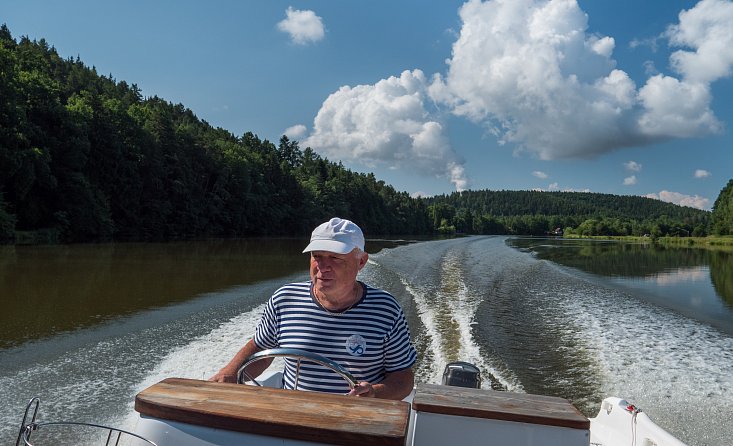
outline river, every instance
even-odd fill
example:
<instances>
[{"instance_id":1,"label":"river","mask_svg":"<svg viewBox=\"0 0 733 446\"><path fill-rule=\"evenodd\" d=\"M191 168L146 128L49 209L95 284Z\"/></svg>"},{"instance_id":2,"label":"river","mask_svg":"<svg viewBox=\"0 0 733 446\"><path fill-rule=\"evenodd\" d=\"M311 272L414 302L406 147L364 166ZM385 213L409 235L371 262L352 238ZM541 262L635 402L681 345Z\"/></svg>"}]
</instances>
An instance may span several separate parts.
<instances>
[{"instance_id":1,"label":"river","mask_svg":"<svg viewBox=\"0 0 733 446\"><path fill-rule=\"evenodd\" d=\"M416 371L417 381L439 383L446 362L462 359L480 366L485 388L567 397L588 416L594 416L604 395L622 396L643 409L653 420L690 445L733 445L733 296L729 295L733 255L699 250L661 250L648 245L497 237L467 237L405 244L368 240L369 261L359 279L392 292L404 307L419 356ZM166 376L205 378L215 373L251 335L267 298L281 283L307 278L307 256L300 253L304 240L277 239L187 242L183 243L0 247L0 401L0 444L14 444L25 405L33 395L41 398L39 419L84 421L133 428L133 395ZM87 444L74 433L64 433L70 444Z\"/></svg>"}]
</instances>

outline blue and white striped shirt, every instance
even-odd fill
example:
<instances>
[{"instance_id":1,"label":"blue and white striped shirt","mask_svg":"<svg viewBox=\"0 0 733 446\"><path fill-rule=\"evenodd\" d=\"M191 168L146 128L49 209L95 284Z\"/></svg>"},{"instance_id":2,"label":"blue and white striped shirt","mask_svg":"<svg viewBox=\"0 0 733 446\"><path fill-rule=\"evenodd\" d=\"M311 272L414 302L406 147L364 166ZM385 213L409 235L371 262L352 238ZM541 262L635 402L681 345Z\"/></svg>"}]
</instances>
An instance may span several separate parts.
<instances>
[{"instance_id":1,"label":"blue and white striped shirt","mask_svg":"<svg viewBox=\"0 0 733 446\"><path fill-rule=\"evenodd\" d=\"M402 309L393 296L382 290L363 285L364 292L361 301L342 313L335 314L327 311L313 298L310 282L288 284L277 290L269 300L255 332L254 341L260 349L279 348L293 348L305 350L322 355L344 367L359 381L367 381L374 384L382 381L386 373L407 369L415 363L416 355ZM320 365L302 361L298 383L298 389L337 393L348 393L349 387L340 376ZM284 379L284 388L294 388L296 360L286 360Z\"/></svg>"}]
</instances>

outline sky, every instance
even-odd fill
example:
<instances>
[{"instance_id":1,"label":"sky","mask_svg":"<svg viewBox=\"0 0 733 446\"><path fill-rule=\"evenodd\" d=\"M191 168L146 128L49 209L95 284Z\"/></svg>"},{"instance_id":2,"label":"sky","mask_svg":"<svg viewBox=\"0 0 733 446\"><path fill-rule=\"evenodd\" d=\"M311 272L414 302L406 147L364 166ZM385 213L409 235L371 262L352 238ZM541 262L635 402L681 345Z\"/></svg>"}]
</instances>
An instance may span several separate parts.
<instances>
[{"instance_id":1,"label":"sky","mask_svg":"<svg viewBox=\"0 0 733 446\"><path fill-rule=\"evenodd\" d=\"M519 190L578 191L643 196L708 210L733 175L733 0L510 0L425 2L420 0L314 1L214 1L4 0L0 2L0 23L5 23L15 38L45 39L64 58L79 58L101 74L139 86L144 97L156 96L191 109L199 118L239 136L249 131L276 144L283 135L354 171L374 173L377 178L414 196L431 196L466 190Z\"/></svg>"}]
</instances>

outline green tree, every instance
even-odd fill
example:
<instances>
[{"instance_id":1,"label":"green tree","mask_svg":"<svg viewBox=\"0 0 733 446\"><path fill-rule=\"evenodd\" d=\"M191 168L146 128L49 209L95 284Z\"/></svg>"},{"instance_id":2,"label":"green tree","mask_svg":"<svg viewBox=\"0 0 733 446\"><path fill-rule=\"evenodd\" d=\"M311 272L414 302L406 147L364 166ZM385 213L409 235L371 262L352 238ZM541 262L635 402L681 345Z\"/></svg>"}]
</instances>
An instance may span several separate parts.
<instances>
[{"instance_id":1,"label":"green tree","mask_svg":"<svg viewBox=\"0 0 733 446\"><path fill-rule=\"evenodd\" d=\"M712 222L712 230L715 234L722 235L729 235L733 234L733 179L731 179L725 187L721 191L714 204L711 218Z\"/></svg>"}]
</instances>

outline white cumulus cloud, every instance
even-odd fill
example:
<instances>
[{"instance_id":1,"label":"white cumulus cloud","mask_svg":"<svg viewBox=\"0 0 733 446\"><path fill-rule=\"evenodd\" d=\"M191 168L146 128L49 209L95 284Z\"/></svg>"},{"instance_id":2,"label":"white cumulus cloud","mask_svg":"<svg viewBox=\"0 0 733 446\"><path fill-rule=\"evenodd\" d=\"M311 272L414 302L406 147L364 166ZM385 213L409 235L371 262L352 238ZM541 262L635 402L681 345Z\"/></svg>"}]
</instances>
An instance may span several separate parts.
<instances>
[{"instance_id":1,"label":"white cumulus cloud","mask_svg":"<svg viewBox=\"0 0 733 446\"><path fill-rule=\"evenodd\" d=\"M666 34L672 44L678 47L690 48L687 50L680 49L671 55L671 62L676 71L683 75L685 79L691 82L709 83L732 74L733 60L733 3L728 0L702 0L693 9L682 11L679 15L679 23L668 27Z\"/></svg>"},{"instance_id":2,"label":"white cumulus cloud","mask_svg":"<svg viewBox=\"0 0 733 446\"><path fill-rule=\"evenodd\" d=\"M632 160L627 162L628 163L624 163L626 170L633 172L640 172L642 168L642 165Z\"/></svg>"},{"instance_id":3,"label":"white cumulus cloud","mask_svg":"<svg viewBox=\"0 0 733 446\"><path fill-rule=\"evenodd\" d=\"M314 121L313 130L304 143L332 159L357 162L373 167L381 165L397 169L407 168L424 175L448 178L460 192L470 185L463 166L464 161L452 148L445 133L444 125L432 116L426 108L427 94L427 82L422 70L404 71L400 76L381 80L374 85L344 86L330 95L322 105Z\"/></svg>"},{"instance_id":4,"label":"white cumulus cloud","mask_svg":"<svg viewBox=\"0 0 733 446\"><path fill-rule=\"evenodd\" d=\"M655 75L639 88L626 73L617 67L612 55L615 44L613 37L595 35L588 32L588 19L575 0L540 0L488 1L470 0L459 9L462 27L453 48L447 75L436 74L429 90L433 99L450 107L454 113L484 125L498 137L501 143L511 143L544 159L587 158L624 147L648 144L666 139L708 135L721 131L722 127L710 108L711 100L710 83L729 73L733 64L732 50L733 20L729 18L730 1L704 0L690 10L680 14L680 23L667 29L665 35L673 45L686 48L676 52L671 62L681 77Z\"/></svg>"},{"instance_id":5,"label":"white cumulus cloud","mask_svg":"<svg viewBox=\"0 0 733 446\"><path fill-rule=\"evenodd\" d=\"M681 206L685 206L705 210L710 208L710 201L708 198L704 198L698 195L693 195L693 196L671 191L663 190L658 193L647 194L646 197L676 204Z\"/></svg>"},{"instance_id":6,"label":"white cumulus cloud","mask_svg":"<svg viewBox=\"0 0 733 446\"><path fill-rule=\"evenodd\" d=\"M549 176L545 173L541 171L534 171L533 170L532 175L540 179L547 179L548 177Z\"/></svg>"},{"instance_id":7,"label":"white cumulus cloud","mask_svg":"<svg viewBox=\"0 0 733 446\"><path fill-rule=\"evenodd\" d=\"M286 11L286 18L281 21L277 24L277 28L281 31L289 34L292 41L297 44L303 45L317 42L323 39L325 35L324 25L322 19L311 10L298 10L288 7Z\"/></svg>"},{"instance_id":8,"label":"white cumulus cloud","mask_svg":"<svg viewBox=\"0 0 733 446\"><path fill-rule=\"evenodd\" d=\"M701 169L697 169L696 171L695 169L694 176L696 178L706 178L712 175L711 174L709 171Z\"/></svg>"},{"instance_id":9,"label":"white cumulus cloud","mask_svg":"<svg viewBox=\"0 0 733 446\"><path fill-rule=\"evenodd\" d=\"M671 77L660 74L652 77L647 81L646 85L639 90L638 97L643 110L637 121L641 133L655 140L675 138L681 138L716 133L722 131L722 125L709 107L712 99L709 85L697 82L687 82Z\"/></svg>"},{"instance_id":10,"label":"white cumulus cloud","mask_svg":"<svg viewBox=\"0 0 733 446\"><path fill-rule=\"evenodd\" d=\"M661 74L650 64L650 77L639 87L612 57L616 44L614 38L589 32L587 14L581 10L576 0L468 0L459 10L461 25L447 63L447 71L426 77L419 68L366 85L343 86L323 102L305 144L333 159L358 162L366 166L385 165L396 169L408 168L419 174L449 178L459 190L468 186L463 160L449 143L442 112L469 119L487 129L502 144L510 144L518 150L532 153L541 159L592 158L624 147L641 146L676 138L699 137L721 132L724 128L711 109L711 83L730 74L733 67L733 13L731 0L704 0L678 16L680 20L650 42L666 40L676 49L668 65L674 73ZM627 164L628 171L640 172L641 164ZM288 9L288 16L301 12Z\"/></svg>"},{"instance_id":11,"label":"white cumulus cloud","mask_svg":"<svg viewBox=\"0 0 733 446\"><path fill-rule=\"evenodd\" d=\"M637 184L637 177L634 175L630 175L632 176L626 177L623 181L623 185L628 186Z\"/></svg>"},{"instance_id":12,"label":"white cumulus cloud","mask_svg":"<svg viewBox=\"0 0 733 446\"><path fill-rule=\"evenodd\" d=\"M292 140L298 140L304 137L307 133L307 126L300 124L289 127L283 131L284 136L285 135Z\"/></svg>"}]
</instances>

